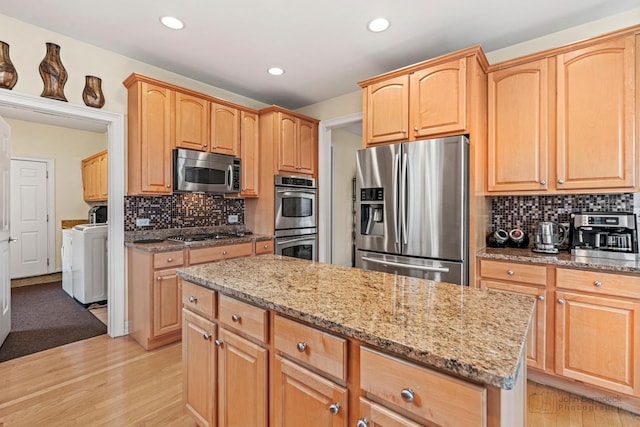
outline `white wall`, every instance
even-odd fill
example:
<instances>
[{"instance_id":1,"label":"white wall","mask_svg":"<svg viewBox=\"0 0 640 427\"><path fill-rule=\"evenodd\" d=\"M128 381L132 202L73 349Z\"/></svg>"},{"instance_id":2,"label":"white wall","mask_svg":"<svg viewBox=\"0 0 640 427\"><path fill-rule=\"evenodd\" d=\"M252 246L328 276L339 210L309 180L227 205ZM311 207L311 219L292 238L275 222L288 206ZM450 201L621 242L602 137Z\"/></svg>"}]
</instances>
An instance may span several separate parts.
<instances>
[{"instance_id":1,"label":"white wall","mask_svg":"<svg viewBox=\"0 0 640 427\"><path fill-rule=\"evenodd\" d=\"M60 248L61 244L61 220L86 219L90 205L84 201L81 171L81 160L107 148L107 133L97 133L42 124L12 119L5 119L11 128L11 156L20 156L54 160L54 173L50 179L55 179L55 216L54 223L56 232L55 237L56 258L55 262L56 270L61 268Z\"/></svg>"},{"instance_id":2,"label":"white wall","mask_svg":"<svg viewBox=\"0 0 640 427\"><path fill-rule=\"evenodd\" d=\"M352 180L356 173L356 151L362 147L360 136L340 129L332 129L334 183L333 200L334 235L333 250L333 263L350 266L351 262L352 240L352 228L353 224L352 213Z\"/></svg>"}]
</instances>

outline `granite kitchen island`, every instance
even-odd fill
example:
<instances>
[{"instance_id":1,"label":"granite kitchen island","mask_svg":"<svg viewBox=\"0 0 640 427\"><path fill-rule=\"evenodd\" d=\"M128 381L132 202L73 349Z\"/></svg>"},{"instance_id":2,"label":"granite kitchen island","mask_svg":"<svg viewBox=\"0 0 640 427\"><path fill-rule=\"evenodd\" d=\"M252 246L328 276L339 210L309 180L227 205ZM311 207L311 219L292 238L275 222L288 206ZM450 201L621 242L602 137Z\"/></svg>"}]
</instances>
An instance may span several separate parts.
<instances>
[{"instance_id":1,"label":"granite kitchen island","mask_svg":"<svg viewBox=\"0 0 640 427\"><path fill-rule=\"evenodd\" d=\"M223 335L241 338L263 351L264 373L241 381L265 381L263 402L247 406L263 411L250 420L258 425L282 425L284 419L293 420L300 414L314 414L313 406L301 409L300 395L310 396L308 391L298 390L303 385L320 384L343 392L330 391L325 402L317 401L317 425L328 425L321 419L336 423L335 417L343 417L345 425L386 425L383 420L401 420L406 425L420 425L427 422L452 425L524 425L526 371L525 350L527 334L535 303L534 298L498 292L488 292L460 286L273 255L263 255L188 267L177 271L183 282L183 335L185 366L192 362L196 351L189 351L189 343L212 341L219 351L218 366L210 366L212 378L218 386L211 395L225 410L196 409L186 395L186 405L193 417L215 418L218 411L227 412L232 398L220 390L219 378L232 377L220 370L220 360L225 360L223 370L234 366L225 355ZM189 339L189 320L195 313L211 327L196 341ZM185 390L189 390L189 379L186 373Z\"/></svg>"}]
</instances>

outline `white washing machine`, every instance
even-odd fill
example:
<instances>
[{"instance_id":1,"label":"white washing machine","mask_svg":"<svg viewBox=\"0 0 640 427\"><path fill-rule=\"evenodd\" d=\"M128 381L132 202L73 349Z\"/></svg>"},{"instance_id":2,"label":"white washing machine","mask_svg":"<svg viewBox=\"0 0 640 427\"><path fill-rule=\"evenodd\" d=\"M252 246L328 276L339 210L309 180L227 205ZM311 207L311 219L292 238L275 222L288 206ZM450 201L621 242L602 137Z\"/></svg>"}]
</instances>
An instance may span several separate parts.
<instances>
[{"instance_id":1,"label":"white washing machine","mask_svg":"<svg viewBox=\"0 0 640 427\"><path fill-rule=\"evenodd\" d=\"M62 267L62 286L63 290L73 297L72 272L72 237L73 229L62 229L62 245L61 249Z\"/></svg>"},{"instance_id":2,"label":"white washing machine","mask_svg":"<svg viewBox=\"0 0 640 427\"><path fill-rule=\"evenodd\" d=\"M107 277L108 265L107 246L108 226L104 224L84 224L73 227L72 240L73 247L72 254L72 277L73 297L81 303L86 304L107 300Z\"/></svg>"}]
</instances>

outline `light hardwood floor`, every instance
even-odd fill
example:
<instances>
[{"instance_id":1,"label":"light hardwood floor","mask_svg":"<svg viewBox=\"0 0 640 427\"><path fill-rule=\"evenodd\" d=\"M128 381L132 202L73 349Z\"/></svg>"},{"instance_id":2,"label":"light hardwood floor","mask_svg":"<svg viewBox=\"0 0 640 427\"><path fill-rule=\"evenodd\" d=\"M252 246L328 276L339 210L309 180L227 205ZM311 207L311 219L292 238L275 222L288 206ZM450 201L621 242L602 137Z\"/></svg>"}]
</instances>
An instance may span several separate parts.
<instances>
[{"instance_id":1,"label":"light hardwood floor","mask_svg":"<svg viewBox=\"0 0 640 427\"><path fill-rule=\"evenodd\" d=\"M182 404L182 378L181 343L173 344L148 352L128 337L113 339L103 335L6 362L0 364L0 427L27 426L158 426L195 427L195 423L184 412ZM625 427L640 426L640 416L572 395L550 387L528 382L528 402L527 427L548 426L563 427L584 426L616 426Z\"/></svg>"}]
</instances>

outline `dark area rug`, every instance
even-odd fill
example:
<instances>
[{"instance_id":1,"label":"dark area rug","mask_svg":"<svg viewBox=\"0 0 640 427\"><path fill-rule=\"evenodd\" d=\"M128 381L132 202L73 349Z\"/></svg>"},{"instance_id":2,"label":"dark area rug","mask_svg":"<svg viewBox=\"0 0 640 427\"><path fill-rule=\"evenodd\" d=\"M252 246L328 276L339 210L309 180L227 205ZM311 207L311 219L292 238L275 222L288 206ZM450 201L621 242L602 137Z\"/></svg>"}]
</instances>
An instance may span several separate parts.
<instances>
[{"instance_id":1,"label":"dark area rug","mask_svg":"<svg viewBox=\"0 0 640 427\"><path fill-rule=\"evenodd\" d=\"M11 331L4 343L0 348L0 362L23 356L106 333L107 327L63 290L60 281L51 283L12 288L11 293L11 316L12 322Z\"/></svg>"}]
</instances>

